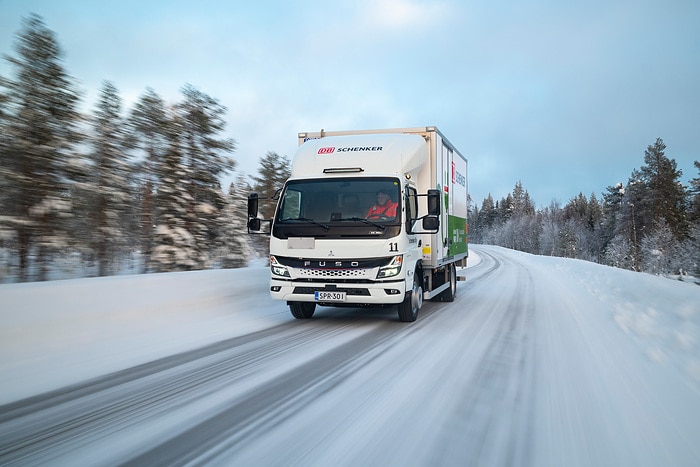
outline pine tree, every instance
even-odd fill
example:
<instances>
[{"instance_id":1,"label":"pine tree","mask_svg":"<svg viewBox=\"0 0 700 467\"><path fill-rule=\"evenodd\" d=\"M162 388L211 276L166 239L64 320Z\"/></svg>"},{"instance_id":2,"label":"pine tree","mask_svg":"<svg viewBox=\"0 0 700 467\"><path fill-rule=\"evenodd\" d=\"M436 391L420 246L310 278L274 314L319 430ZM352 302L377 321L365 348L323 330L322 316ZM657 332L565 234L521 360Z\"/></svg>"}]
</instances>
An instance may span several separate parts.
<instances>
[{"instance_id":1,"label":"pine tree","mask_svg":"<svg viewBox=\"0 0 700 467\"><path fill-rule=\"evenodd\" d=\"M16 236L16 228L15 224L19 219L10 215L17 198L15 184L11 182L13 171L12 161L16 158L11 153L12 147L9 132L9 122L10 116L8 106L9 97L2 91L6 79L0 76L0 282L4 277L12 276L12 260L13 252L17 251Z\"/></svg>"},{"instance_id":2,"label":"pine tree","mask_svg":"<svg viewBox=\"0 0 700 467\"><path fill-rule=\"evenodd\" d=\"M98 275L103 276L113 271L115 257L120 247L124 246L126 242L123 225L128 214L129 201L128 182L128 158L124 145L126 137L124 121L122 115L122 103L115 86L110 82L104 82L93 120L93 134L92 143L94 148L91 157L92 166L88 178L88 183L84 185L87 198L84 208L93 230L92 238L86 239L93 247L98 265Z\"/></svg>"},{"instance_id":3,"label":"pine tree","mask_svg":"<svg viewBox=\"0 0 700 467\"><path fill-rule=\"evenodd\" d=\"M149 88L140 98L132 110L128 120L129 125L130 147L141 149L144 154L138 171L141 175L139 180L135 180L140 192L137 198L140 202L137 208L139 212L140 238L141 253L144 259L143 272L149 271L151 266L149 262L151 257L154 243L154 233L153 228L157 221L156 216L156 208L154 200L155 192L160 183L163 162L169 146L172 132L170 128L172 121L167 115L165 102L155 91Z\"/></svg>"},{"instance_id":4,"label":"pine tree","mask_svg":"<svg viewBox=\"0 0 700 467\"><path fill-rule=\"evenodd\" d=\"M258 193L260 200L259 208L261 217L265 219L269 219L273 217L277 201L276 196L292 172L289 160L285 156L280 156L274 152L268 152L265 156L261 158L257 176L253 177L254 183L253 189Z\"/></svg>"},{"instance_id":5,"label":"pine tree","mask_svg":"<svg viewBox=\"0 0 700 467\"><path fill-rule=\"evenodd\" d=\"M673 233L662 216L650 233L643 238L641 247L642 255L642 270L654 274L677 274L681 268L682 260L680 253L681 246L680 243Z\"/></svg>"},{"instance_id":6,"label":"pine tree","mask_svg":"<svg viewBox=\"0 0 700 467\"><path fill-rule=\"evenodd\" d=\"M534 216L536 213L535 204L531 198L528 191L526 190L525 190L523 198L523 211L525 215L530 216Z\"/></svg>"},{"instance_id":7,"label":"pine tree","mask_svg":"<svg viewBox=\"0 0 700 467\"><path fill-rule=\"evenodd\" d=\"M685 195L685 190L680 181L682 171L678 169L675 160L667 158L664 153L666 146L661 138L657 138L654 144L648 146L644 157L645 165L640 168L641 178L647 188L648 198L644 207L650 211L652 225L660 223L662 218L678 239L685 237L687 230Z\"/></svg>"},{"instance_id":8,"label":"pine tree","mask_svg":"<svg viewBox=\"0 0 700 467\"><path fill-rule=\"evenodd\" d=\"M35 257L38 264L38 280L47 279L50 255L67 247L70 242L67 220L70 216L69 182L74 176L74 146L80 139L78 124L80 117L77 110L79 96L71 79L62 65L62 52L52 31L46 27L41 17L32 14L23 24L16 46L17 56L6 58L16 71L15 80L3 79L0 84L8 91L3 92L6 137L2 167L6 182L12 186L11 193L5 195L6 221L16 231L19 256L19 274L22 281L30 277L30 258Z\"/></svg>"},{"instance_id":9,"label":"pine tree","mask_svg":"<svg viewBox=\"0 0 700 467\"><path fill-rule=\"evenodd\" d=\"M480 243L486 243L489 233L494 227L494 226L498 221L499 216L496 204L490 192L482 202L482 206L478 215L477 226L478 237L476 241Z\"/></svg>"},{"instance_id":10,"label":"pine tree","mask_svg":"<svg viewBox=\"0 0 700 467\"><path fill-rule=\"evenodd\" d=\"M291 174L291 168L289 160L285 156L281 156L274 152L269 151L265 156L261 158L257 176L252 177L254 182L253 187L253 191L257 193L259 197L259 217L266 219L270 219L273 217L277 202L279 191L283 188L284 184ZM269 241L264 235L259 235L252 238L255 247L259 255L265 257L269 257Z\"/></svg>"},{"instance_id":11,"label":"pine tree","mask_svg":"<svg viewBox=\"0 0 700 467\"><path fill-rule=\"evenodd\" d=\"M481 214L484 218L484 225L487 227L491 227L496 220L497 213L496 212L496 207L492 195L489 193L487 197L482 201Z\"/></svg>"},{"instance_id":12,"label":"pine tree","mask_svg":"<svg viewBox=\"0 0 700 467\"><path fill-rule=\"evenodd\" d=\"M173 144L166 154L163 163L163 169L160 174L162 181L156 194L157 216L158 221L155 229L154 246L151 257L151 263L156 271L163 272L193 270L198 264L198 257L195 238L187 228L188 218L188 208L191 204L192 200L187 189L187 172L176 144Z\"/></svg>"},{"instance_id":13,"label":"pine tree","mask_svg":"<svg viewBox=\"0 0 700 467\"><path fill-rule=\"evenodd\" d=\"M617 220L620 213L625 190L624 186L621 182L612 186L608 186L602 196L602 223L600 233L600 252L605 251L609 242L615 237L617 226Z\"/></svg>"},{"instance_id":14,"label":"pine tree","mask_svg":"<svg viewBox=\"0 0 700 467\"><path fill-rule=\"evenodd\" d=\"M517 181L512 192L512 216L519 216L523 214L524 210L524 196L525 190L523 189L521 181Z\"/></svg>"},{"instance_id":15,"label":"pine tree","mask_svg":"<svg viewBox=\"0 0 700 467\"><path fill-rule=\"evenodd\" d=\"M641 180L641 172L635 169L632 174L624 190L616 223L615 237L622 236L625 240L624 245L629 245L630 250L627 254L631 259L631 269L639 272L641 260L641 240L652 230L653 220L653 211L649 209L650 201L647 185ZM618 245L623 244L619 240Z\"/></svg>"},{"instance_id":16,"label":"pine tree","mask_svg":"<svg viewBox=\"0 0 700 467\"><path fill-rule=\"evenodd\" d=\"M540 253L549 256L555 256L560 249L560 239L559 234L563 220L563 210L556 201L552 201L550 206L541 211L539 217L541 235L540 236Z\"/></svg>"},{"instance_id":17,"label":"pine tree","mask_svg":"<svg viewBox=\"0 0 700 467\"><path fill-rule=\"evenodd\" d=\"M689 219L692 224L696 225L700 224L700 161L694 161L694 167L699 171L699 176L695 178L690 181L689 193L690 203L689 215Z\"/></svg>"},{"instance_id":18,"label":"pine tree","mask_svg":"<svg viewBox=\"0 0 700 467\"><path fill-rule=\"evenodd\" d=\"M230 184L226 207L222 211L222 229L220 237L220 248L221 268L237 268L246 266L253 252L250 239L247 233L247 198L251 188L245 181L243 176L239 174L235 182Z\"/></svg>"},{"instance_id":19,"label":"pine tree","mask_svg":"<svg viewBox=\"0 0 700 467\"><path fill-rule=\"evenodd\" d=\"M602 230L604 222L604 216L603 207L596 197L595 193L591 193L588 204L587 221L587 227L590 233L589 242L589 250L591 257L587 259L597 262L599 262L604 248L603 245L603 234Z\"/></svg>"},{"instance_id":20,"label":"pine tree","mask_svg":"<svg viewBox=\"0 0 700 467\"><path fill-rule=\"evenodd\" d=\"M181 145L185 151L185 161L188 177L188 190L192 204L188 207L189 215L188 230L194 235L199 252L198 269L208 266L210 250L213 246L220 227L217 222L220 218L220 210L226 205L218 177L234 168L235 162L229 155L235 148L235 142L231 139L219 138L219 134L225 130L225 122L223 118L227 110L214 99L187 84L183 89L184 101L177 106L180 128Z\"/></svg>"}]
</instances>

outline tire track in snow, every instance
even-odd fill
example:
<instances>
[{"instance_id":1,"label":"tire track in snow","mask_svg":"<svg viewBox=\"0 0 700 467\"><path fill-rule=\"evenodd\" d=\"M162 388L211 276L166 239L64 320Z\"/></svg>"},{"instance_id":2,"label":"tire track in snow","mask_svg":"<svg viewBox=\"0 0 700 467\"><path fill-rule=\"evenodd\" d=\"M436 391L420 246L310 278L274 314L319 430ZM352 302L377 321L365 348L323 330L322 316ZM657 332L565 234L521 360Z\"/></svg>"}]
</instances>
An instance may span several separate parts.
<instances>
[{"instance_id":1,"label":"tire track in snow","mask_svg":"<svg viewBox=\"0 0 700 467\"><path fill-rule=\"evenodd\" d=\"M533 440L531 425L535 408L536 365L532 322L536 307L533 292L533 278L523 266L489 252L479 251L485 270L478 267L473 271L475 278L469 278L469 311L475 314L473 325L468 330L464 340L471 339L470 348L461 353L474 356L475 360L470 367L471 371L456 389L463 394L453 409L453 415L444 428L442 439L451 440L431 450L442 454L435 458L436 464L449 463L451 459L462 459L465 465L529 465L532 458ZM461 442L455 442L454 437L459 437ZM517 284L513 289L508 284Z\"/></svg>"},{"instance_id":2,"label":"tire track in snow","mask_svg":"<svg viewBox=\"0 0 700 467\"><path fill-rule=\"evenodd\" d=\"M308 386L309 372L319 378L323 377L315 362L331 362L321 368L328 369L345 364L350 358L339 357L352 346L356 351L349 354L355 358L377 343L386 332L380 329L393 323L350 328L340 322L329 326L318 323L303 325L293 322L146 364L64 389L37 396L0 407L0 463L38 463L61 458L69 459L77 451L88 452L90 445L106 438L120 436L140 425L148 426L153 421L183 409L188 413L187 406L200 403L207 398L241 398L234 392L226 396L221 396L227 389L252 384L259 372L266 372L259 379L270 377L273 382L257 385L243 400L246 407L261 407L256 401L274 402L289 384ZM304 355L306 351L311 361L284 372L274 369L277 362L284 361L287 354ZM335 337L341 345L329 355L326 342ZM221 406L221 402L210 402L203 410ZM267 384L280 391L277 395L265 388ZM163 433L183 428L174 426Z\"/></svg>"}]
</instances>

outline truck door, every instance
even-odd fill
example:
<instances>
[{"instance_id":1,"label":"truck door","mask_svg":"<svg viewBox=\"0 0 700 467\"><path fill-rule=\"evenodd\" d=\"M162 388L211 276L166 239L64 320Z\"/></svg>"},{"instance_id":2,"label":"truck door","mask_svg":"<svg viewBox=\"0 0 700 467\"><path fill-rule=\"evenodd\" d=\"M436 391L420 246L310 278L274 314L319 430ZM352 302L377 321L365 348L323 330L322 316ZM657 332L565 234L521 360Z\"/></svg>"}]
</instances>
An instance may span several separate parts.
<instances>
[{"instance_id":1,"label":"truck door","mask_svg":"<svg viewBox=\"0 0 700 467\"><path fill-rule=\"evenodd\" d=\"M411 232L416 230L420 230L420 222L416 221L419 212L417 190L411 186L407 186L405 190L405 196L404 200L406 220L405 228L407 232ZM406 264L413 264L422 258L422 244L419 244L419 236L414 233L408 233L408 246L406 253Z\"/></svg>"}]
</instances>

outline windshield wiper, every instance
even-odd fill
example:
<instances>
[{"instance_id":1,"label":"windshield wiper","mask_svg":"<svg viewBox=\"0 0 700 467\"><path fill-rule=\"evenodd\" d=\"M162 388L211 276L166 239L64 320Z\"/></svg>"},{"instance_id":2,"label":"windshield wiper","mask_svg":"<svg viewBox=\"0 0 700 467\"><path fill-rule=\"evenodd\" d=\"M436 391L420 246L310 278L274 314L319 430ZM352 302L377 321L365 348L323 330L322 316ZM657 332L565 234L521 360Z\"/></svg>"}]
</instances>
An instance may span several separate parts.
<instances>
[{"instance_id":1,"label":"windshield wiper","mask_svg":"<svg viewBox=\"0 0 700 467\"><path fill-rule=\"evenodd\" d=\"M361 221L365 223L370 224L374 226L383 230L386 228L385 226L367 219L366 218L356 217L350 217L346 218L336 219L333 220L342 221Z\"/></svg>"},{"instance_id":2,"label":"windshield wiper","mask_svg":"<svg viewBox=\"0 0 700 467\"><path fill-rule=\"evenodd\" d=\"M301 217L297 217L299 218L284 218L280 220L283 221L301 221L310 223L319 226L325 230L329 230L330 226L318 222L313 219Z\"/></svg>"}]
</instances>

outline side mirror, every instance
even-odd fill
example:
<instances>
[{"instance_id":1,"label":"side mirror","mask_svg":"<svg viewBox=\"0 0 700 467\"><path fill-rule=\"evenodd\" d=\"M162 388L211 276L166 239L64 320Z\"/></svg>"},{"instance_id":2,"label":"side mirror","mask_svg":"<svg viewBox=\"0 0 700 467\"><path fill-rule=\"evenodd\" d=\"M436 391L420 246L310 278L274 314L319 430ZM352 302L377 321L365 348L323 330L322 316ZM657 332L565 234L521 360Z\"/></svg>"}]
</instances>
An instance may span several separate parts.
<instances>
[{"instance_id":1,"label":"side mirror","mask_svg":"<svg viewBox=\"0 0 700 467\"><path fill-rule=\"evenodd\" d=\"M437 232L440 224L439 217L435 216L427 216L422 219L422 229L426 231L430 231Z\"/></svg>"},{"instance_id":2,"label":"side mirror","mask_svg":"<svg viewBox=\"0 0 700 467\"><path fill-rule=\"evenodd\" d=\"M261 227L261 220L258 218L249 218L247 226L249 231L260 231Z\"/></svg>"},{"instance_id":3,"label":"side mirror","mask_svg":"<svg viewBox=\"0 0 700 467\"><path fill-rule=\"evenodd\" d=\"M248 218L256 218L258 214L258 204L259 196L257 193L253 193L248 196Z\"/></svg>"},{"instance_id":4,"label":"side mirror","mask_svg":"<svg viewBox=\"0 0 700 467\"><path fill-rule=\"evenodd\" d=\"M435 189L431 189L427 191L427 202L428 216L440 216L440 191Z\"/></svg>"}]
</instances>

